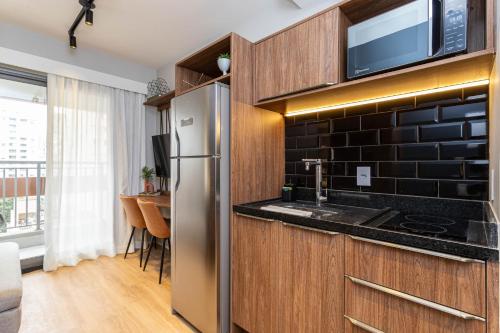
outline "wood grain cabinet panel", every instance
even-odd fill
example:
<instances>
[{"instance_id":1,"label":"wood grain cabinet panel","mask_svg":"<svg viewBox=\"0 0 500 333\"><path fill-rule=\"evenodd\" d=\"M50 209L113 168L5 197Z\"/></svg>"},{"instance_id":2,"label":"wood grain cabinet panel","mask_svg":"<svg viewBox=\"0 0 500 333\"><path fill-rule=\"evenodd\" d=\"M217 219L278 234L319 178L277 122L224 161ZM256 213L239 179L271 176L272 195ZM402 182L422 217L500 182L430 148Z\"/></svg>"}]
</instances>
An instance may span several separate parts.
<instances>
[{"instance_id":1,"label":"wood grain cabinet panel","mask_svg":"<svg viewBox=\"0 0 500 333\"><path fill-rule=\"evenodd\" d=\"M339 32L338 26L340 11L339 7L312 18L266 39L256 44L255 49L255 98L256 102L275 97L314 88L327 84L334 84L339 82Z\"/></svg>"},{"instance_id":2,"label":"wood grain cabinet panel","mask_svg":"<svg viewBox=\"0 0 500 333\"><path fill-rule=\"evenodd\" d=\"M283 225L280 232L279 288L280 292L279 333L308 333L343 332L344 294L343 282L344 276L344 236L340 234L334 235L319 232L300 229L294 226Z\"/></svg>"},{"instance_id":3,"label":"wood grain cabinet panel","mask_svg":"<svg viewBox=\"0 0 500 333\"><path fill-rule=\"evenodd\" d=\"M232 310L233 322L248 332L271 333L278 332L278 278L278 247L280 223L249 218L233 214L232 267Z\"/></svg>"},{"instance_id":4,"label":"wood grain cabinet panel","mask_svg":"<svg viewBox=\"0 0 500 333\"><path fill-rule=\"evenodd\" d=\"M485 264L480 262L462 262L372 243L361 240L357 240L346 236L346 274L361 279L453 308L482 317L486 317L485 294Z\"/></svg>"},{"instance_id":5,"label":"wood grain cabinet panel","mask_svg":"<svg viewBox=\"0 0 500 333\"><path fill-rule=\"evenodd\" d=\"M346 276L346 315L360 322L384 333L482 333L486 332L486 326L484 321L473 319L465 319L424 306L368 287L356 284L351 281ZM346 318L345 325L345 333L352 333L370 332L370 330L364 330L354 325ZM372 330L373 333L378 331Z\"/></svg>"}]
</instances>

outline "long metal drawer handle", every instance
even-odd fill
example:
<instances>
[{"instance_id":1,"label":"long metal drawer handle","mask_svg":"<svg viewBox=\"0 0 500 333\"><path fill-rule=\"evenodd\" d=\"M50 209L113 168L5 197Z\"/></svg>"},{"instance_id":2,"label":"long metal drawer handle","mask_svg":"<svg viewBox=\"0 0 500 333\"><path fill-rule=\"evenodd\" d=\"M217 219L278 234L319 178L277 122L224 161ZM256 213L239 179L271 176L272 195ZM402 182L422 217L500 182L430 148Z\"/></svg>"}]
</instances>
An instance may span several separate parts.
<instances>
[{"instance_id":1,"label":"long metal drawer handle","mask_svg":"<svg viewBox=\"0 0 500 333\"><path fill-rule=\"evenodd\" d=\"M384 332L368 325L362 322L352 318L346 315L343 316L351 322L351 324L364 330L371 333L384 333Z\"/></svg>"},{"instance_id":2,"label":"long metal drawer handle","mask_svg":"<svg viewBox=\"0 0 500 333\"><path fill-rule=\"evenodd\" d=\"M401 245L375 240L360 237L349 235L350 238L354 240L362 241L379 245L385 246L417 253L448 259L465 263L480 263L484 264L484 261L468 258L447 254L437 252L433 251L416 248Z\"/></svg>"},{"instance_id":3,"label":"long metal drawer handle","mask_svg":"<svg viewBox=\"0 0 500 333\"><path fill-rule=\"evenodd\" d=\"M388 288L363 280L346 275L346 277L356 284L360 285L382 292L414 303L448 314L467 320L476 320L480 321L485 322L484 318L480 317L464 312L445 306L417 297L410 295Z\"/></svg>"},{"instance_id":4,"label":"long metal drawer handle","mask_svg":"<svg viewBox=\"0 0 500 333\"><path fill-rule=\"evenodd\" d=\"M283 226L292 228L296 228L304 230L316 232L331 235L338 235L341 233L324 230L308 227L300 225L285 223L286 222L282 222Z\"/></svg>"},{"instance_id":5,"label":"long metal drawer handle","mask_svg":"<svg viewBox=\"0 0 500 333\"><path fill-rule=\"evenodd\" d=\"M238 216L254 219L260 220L268 222L275 222L279 220L264 218L247 214L240 213L236 212L235 214Z\"/></svg>"}]
</instances>

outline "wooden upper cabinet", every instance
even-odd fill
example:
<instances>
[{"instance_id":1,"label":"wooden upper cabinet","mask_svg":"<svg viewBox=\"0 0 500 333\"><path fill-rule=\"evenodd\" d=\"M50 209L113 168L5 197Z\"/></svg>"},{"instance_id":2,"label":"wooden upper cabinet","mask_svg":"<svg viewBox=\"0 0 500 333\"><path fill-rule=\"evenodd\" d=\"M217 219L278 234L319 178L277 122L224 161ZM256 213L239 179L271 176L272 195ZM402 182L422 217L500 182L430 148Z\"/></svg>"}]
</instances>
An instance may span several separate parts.
<instances>
[{"instance_id":1,"label":"wooden upper cabinet","mask_svg":"<svg viewBox=\"0 0 500 333\"><path fill-rule=\"evenodd\" d=\"M281 228L279 241L280 245L279 278L279 333L308 333L343 332L344 320L343 316L344 310L344 236L340 234L333 235L319 231L304 230L299 227L285 224Z\"/></svg>"},{"instance_id":2,"label":"wooden upper cabinet","mask_svg":"<svg viewBox=\"0 0 500 333\"><path fill-rule=\"evenodd\" d=\"M341 74L339 57L343 57L343 43L344 37L340 37L339 31L344 29L339 29L339 21L344 21L340 16L342 15L339 8L335 8L312 18L257 43L255 47L255 102L293 93L338 83Z\"/></svg>"},{"instance_id":3,"label":"wooden upper cabinet","mask_svg":"<svg viewBox=\"0 0 500 333\"><path fill-rule=\"evenodd\" d=\"M276 222L240 216L233 214L232 265L232 317L233 322L248 332L271 333L278 333L278 309L278 244L280 223Z\"/></svg>"}]
</instances>

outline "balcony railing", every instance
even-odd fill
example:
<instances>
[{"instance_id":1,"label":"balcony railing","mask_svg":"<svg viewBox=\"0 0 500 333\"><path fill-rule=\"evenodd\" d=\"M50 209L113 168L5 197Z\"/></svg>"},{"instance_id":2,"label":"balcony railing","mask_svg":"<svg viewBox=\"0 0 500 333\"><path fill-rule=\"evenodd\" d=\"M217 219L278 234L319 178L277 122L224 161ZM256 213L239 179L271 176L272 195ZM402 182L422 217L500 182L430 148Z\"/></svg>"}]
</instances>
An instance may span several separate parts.
<instances>
[{"instance_id":1,"label":"balcony railing","mask_svg":"<svg viewBox=\"0 0 500 333\"><path fill-rule=\"evenodd\" d=\"M45 161L0 161L0 236L14 234L43 230L44 219L45 193L45 176L46 166Z\"/></svg>"}]
</instances>

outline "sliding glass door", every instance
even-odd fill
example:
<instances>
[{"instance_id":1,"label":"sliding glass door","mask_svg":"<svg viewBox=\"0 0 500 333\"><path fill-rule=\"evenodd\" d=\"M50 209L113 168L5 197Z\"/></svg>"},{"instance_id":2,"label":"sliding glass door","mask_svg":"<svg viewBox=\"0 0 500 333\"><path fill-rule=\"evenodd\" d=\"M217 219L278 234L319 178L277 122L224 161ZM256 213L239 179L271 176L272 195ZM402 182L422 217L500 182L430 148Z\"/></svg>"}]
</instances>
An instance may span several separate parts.
<instances>
[{"instance_id":1,"label":"sliding glass door","mask_svg":"<svg viewBox=\"0 0 500 333\"><path fill-rule=\"evenodd\" d=\"M17 239L22 247L37 245L41 245L43 240L46 145L47 95L47 83L45 75L0 66L0 241L7 239ZM22 237L26 239L23 245Z\"/></svg>"}]
</instances>

